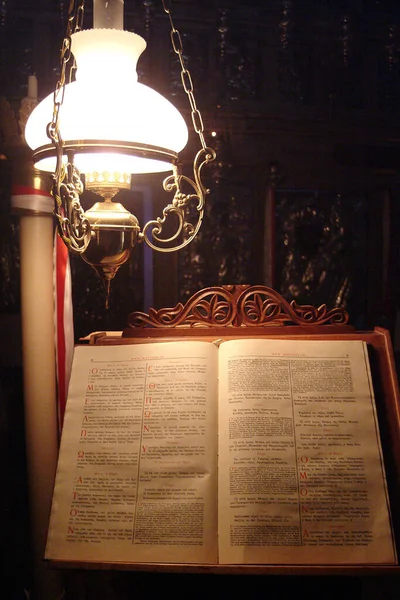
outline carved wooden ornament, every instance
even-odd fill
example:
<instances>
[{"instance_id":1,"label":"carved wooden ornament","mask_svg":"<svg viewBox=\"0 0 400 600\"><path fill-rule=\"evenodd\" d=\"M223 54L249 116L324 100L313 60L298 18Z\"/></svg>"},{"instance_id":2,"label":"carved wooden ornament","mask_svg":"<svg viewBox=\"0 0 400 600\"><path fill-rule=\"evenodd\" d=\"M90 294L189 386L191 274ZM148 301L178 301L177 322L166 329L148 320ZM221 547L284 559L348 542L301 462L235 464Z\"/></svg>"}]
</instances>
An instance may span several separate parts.
<instances>
[{"instance_id":1,"label":"carved wooden ornament","mask_svg":"<svg viewBox=\"0 0 400 600\"><path fill-rule=\"evenodd\" d=\"M133 328L154 327L158 328L193 327L248 327L298 325L304 326L329 324L336 325L346 325L349 319L348 314L344 309L339 307L328 310L325 304L317 307L310 305L298 305L294 300L289 303L278 293L272 289L261 285L225 285L205 288L192 296L185 304L179 303L174 308L165 308L158 310L151 308L148 314L139 311L131 313L128 318L128 327Z\"/></svg>"}]
</instances>

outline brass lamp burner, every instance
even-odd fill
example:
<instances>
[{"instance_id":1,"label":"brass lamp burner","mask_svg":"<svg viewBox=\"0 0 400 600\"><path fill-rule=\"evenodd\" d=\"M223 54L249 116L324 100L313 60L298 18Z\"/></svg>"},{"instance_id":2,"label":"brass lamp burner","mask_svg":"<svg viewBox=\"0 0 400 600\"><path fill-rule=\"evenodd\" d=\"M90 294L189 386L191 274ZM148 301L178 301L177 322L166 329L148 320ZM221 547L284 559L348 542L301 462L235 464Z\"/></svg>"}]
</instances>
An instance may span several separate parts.
<instances>
[{"instance_id":1,"label":"brass lamp burner","mask_svg":"<svg viewBox=\"0 0 400 600\"><path fill-rule=\"evenodd\" d=\"M131 185L131 175L127 173L115 172L112 173L108 172L104 172L100 173L95 171L93 172L86 172L85 177L85 185L86 189L90 190L97 194L102 196L107 200L112 198L119 190L124 189L129 190Z\"/></svg>"}]
</instances>

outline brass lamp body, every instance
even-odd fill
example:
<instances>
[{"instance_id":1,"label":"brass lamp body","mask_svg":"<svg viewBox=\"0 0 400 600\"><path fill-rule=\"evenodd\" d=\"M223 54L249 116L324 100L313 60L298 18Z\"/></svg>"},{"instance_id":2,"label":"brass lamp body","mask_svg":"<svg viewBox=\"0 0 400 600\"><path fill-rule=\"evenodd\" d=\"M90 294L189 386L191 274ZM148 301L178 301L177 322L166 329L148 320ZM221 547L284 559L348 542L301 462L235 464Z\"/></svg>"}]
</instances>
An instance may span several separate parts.
<instances>
[{"instance_id":1,"label":"brass lamp body","mask_svg":"<svg viewBox=\"0 0 400 600\"><path fill-rule=\"evenodd\" d=\"M103 279L106 289L106 296L108 300L111 282L120 266L129 259L132 249L137 245L140 228L137 218L124 208L121 203L111 201L111 198L107 197L102 201L96 202L85 214L91 228L91 239L82 257L87 263L91 265L99 276Z\"/></svg>"}]
</instances>

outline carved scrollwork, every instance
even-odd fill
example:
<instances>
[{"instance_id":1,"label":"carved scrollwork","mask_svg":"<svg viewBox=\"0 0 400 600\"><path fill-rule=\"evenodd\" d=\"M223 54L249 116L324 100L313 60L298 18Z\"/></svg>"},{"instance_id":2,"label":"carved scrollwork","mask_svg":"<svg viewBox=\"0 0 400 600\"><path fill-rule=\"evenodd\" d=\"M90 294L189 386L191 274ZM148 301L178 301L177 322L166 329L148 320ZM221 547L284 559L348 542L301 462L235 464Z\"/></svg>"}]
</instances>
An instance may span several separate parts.
<instances>
[{"instance_id":1,"label":"carved scrollwork","mask_svg":"<svg viewBox=\"0 0 400 600\"><path fill-rule=\"evenodd\" d=\"M220 327L241 326L246 327L278 325L316 325L329 324L344 325L348 323L348 314L343 308L336 308L328 310L325 304L317 308L310 305L297 305L295 301L289 303L277 292L265 286L234 285L230 286L219 286L206 288L194 294L185 304L179 303L173 308L164 308L160 310L150 309L148 314L141 312L132 312L128 319L128 326L133 328L150 326L171 328L180 326L193 327Z\"/></svg>"},{"instance_id":2,"label":"carved scrollwork","mask_svg":"<svg viewBox=\"0 0 400 600\"><path fill-rule=\"evenodd\" d=\"M174 192L173 201L164 208L162 216L146 223L139 237L147 243L152 249L164 252L180 250L191 242L197 234L203 221L205 196L209 191L203 184L201 180L201 171L204 166L215 159L216 154L213 149L206 147L198 152L194 161L194 181L183 175L179 175L175 166L173 174L164 180L163 187L168 192ZM162 238L163 228L171 214L177 218L177 225L173 234L167 238ZM196 215L195 225L188 219L188 215L192 212ZM187 184L193 193L184 193L182 184ZM180 244L171 246L181 235L184 239ZM194 204L195 210L190 212L190 206Z\"/></svg>"},{"instance_id":3,"label":"carved scrollwork","mask_svg":"<svg viewBox=\"0 0 400 600\"><path fill-rule=\"evenodd\" d=\"M348 324L348 314L343 308L336 308L328 310L325 304L318 307L310 305L298 305L294 300L289 303L278 293L270 288L263 286L251 286L240 295L237 302L238 306L238 316L240 320L240 325L245 326L262 326L271 324L275 325L294 324L301 325L344 324Z\"/></svg>"},{"instance_id":4,"label":"carved scrollwork","mask_svg":"<svg viewBox=\"0 0 400 600\"><path fill-rule=\"evenodd\" d=\"M216 327L214 326L226 327L234 324L236 320L237 312L236 302L232 302L232 289L236 286L225 286L221 287L206 288L194 294L189 301L184 304L179 303L173 308L165 308L158 310L150 309L148 314L141 312L133 312L128 318L128 327L143 327L147 326L160 327L175 327L180 326L203 327Z\"/></svg>"}]
</instances>

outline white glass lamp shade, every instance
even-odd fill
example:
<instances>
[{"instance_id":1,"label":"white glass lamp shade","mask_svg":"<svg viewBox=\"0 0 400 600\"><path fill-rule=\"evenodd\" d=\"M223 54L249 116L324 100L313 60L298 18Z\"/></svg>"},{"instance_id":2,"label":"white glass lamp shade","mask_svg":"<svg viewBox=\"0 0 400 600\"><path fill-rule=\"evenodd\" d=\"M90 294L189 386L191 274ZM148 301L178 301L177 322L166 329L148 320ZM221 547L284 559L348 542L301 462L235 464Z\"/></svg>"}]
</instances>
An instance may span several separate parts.
<instances>
[{"instance_id":1,"label":"white glass lamp shade","mask_svg":"<svg viewBox=\"0 0 400 600\"><path fill-rule=\"evenodd\" d=\"M75 164L82 173L93 172L105 172L144 173L165 171L171 169L171 156L180 152L186 145L188 138L187 126L179 111L167 100L153 89L137 82L136 63L146 44L142 37L130 32L110 29L94 29L75 33L72 37L72 48L77 64L76 81L65 86L64 99L60 109L59 128L66 149L73 148L75 155ZM50 94L34 110L28 120L25 131L26 142L34 151L49 146L50 142L46 132L47 125L52 121L54 94ZM55 151L39 154L35 166L39 169L52 172L56 167ZM155 153L145 151L147 147L161 150ZM138 156L133 155L133 148L141 148ZM150 153L157 159L149 158ZM93 152L93 147L99 150Z\"/></svg>"}]
</instances>

